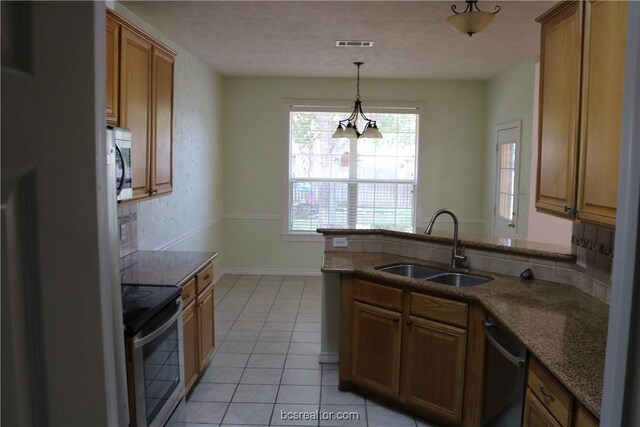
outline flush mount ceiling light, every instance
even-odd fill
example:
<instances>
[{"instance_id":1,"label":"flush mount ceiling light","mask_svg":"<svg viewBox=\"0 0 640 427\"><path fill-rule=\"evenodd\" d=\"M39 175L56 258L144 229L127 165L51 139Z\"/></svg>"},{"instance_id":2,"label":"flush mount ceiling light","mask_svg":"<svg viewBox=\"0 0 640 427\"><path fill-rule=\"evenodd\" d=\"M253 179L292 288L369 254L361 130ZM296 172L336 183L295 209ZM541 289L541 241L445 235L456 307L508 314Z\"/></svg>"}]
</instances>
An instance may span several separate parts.
<instances>
[{"instance_id":1,"label":"flush mount ceiling light","mask_svg":"<svg viewBox=\"0 0 640 427\"><path fill-rule=\"evenodd\" d=\"M484 12L479 9L477 5L477 0L465 0L466 8L463 12L458 12L453 4L451 8L454 14L448 17L447 21L451 27L460 32L471 36L475 33L482 31L492 23L496 14L501 10L500 6L496 6L494 12Z\"/></svg>"},{"instance_id":2,"label":"flush mount ceiling light","mask_svg":"<svg viewBox=\"0 0 640 427\"><path fill-rule=\"evenodd\" d=\"M364 114L362 110L359 91L359 70L363 62L353 62L357 67L357 93L355 101L354 110L348 118L339 121L337 128L332 137L335 138L382 138L382 135L379 130L376 122L367 118ZM366 122L361 132L358 130L357 123L359 116Z\"/></svg>"}]
</instances>

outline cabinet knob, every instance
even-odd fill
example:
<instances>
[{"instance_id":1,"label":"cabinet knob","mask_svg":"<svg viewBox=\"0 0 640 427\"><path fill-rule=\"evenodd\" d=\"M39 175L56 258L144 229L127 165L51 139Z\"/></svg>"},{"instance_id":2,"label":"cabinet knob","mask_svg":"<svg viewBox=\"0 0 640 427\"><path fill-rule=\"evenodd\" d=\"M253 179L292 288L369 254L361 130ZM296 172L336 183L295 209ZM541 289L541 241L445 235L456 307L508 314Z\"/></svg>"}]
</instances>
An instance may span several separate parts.
<instances>
[{"instance_id":1,"label":"cabinet knob","mask_svg":"<svg viewBox=\"0 0 640 427\"><path fill-rule=\"evenodd\" d=\"M568 213L572 211L572 208L570 206L566 205L564 207L564 212Z\"/></svg>"},{"instance_id":2,"label":"cabinet knob","mask_svg":"<svg viewBox=\"0 0 640 427\"><path fill-rule=\"evenodd\" d=\"M397 324L398 323L400 319L398 318L393 318L393 322Z\"/></svg>"},{"instance_id":3,"label":"cabinet knob","mask_svg":"<svg viewBox=\"0 0 640 427\"><path fill-rule=\"evenodd\" d=\"M183 294L183 299L187 299L190 298L190 294L185 294L184 296Z\"/></svg>"},{"instance_id":4,"label":"cabinet knob","mask_svg":"<svg viewBox=\"0 0 640 427\"><path fill-rule=\"evenodd\" d=\"M414 323L410 320L407 320L406 323L407 326L410 326Z\"/></svg>"}]
</instances>

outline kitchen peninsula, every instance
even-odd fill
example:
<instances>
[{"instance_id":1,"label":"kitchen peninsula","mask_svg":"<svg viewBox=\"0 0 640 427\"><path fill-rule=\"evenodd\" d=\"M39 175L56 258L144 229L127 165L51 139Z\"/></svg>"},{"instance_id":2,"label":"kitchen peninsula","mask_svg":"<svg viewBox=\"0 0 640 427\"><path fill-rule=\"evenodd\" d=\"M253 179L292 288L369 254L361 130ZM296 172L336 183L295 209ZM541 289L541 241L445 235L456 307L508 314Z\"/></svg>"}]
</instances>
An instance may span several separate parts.
<instances>
[{"instance_id":1,"label":"kitchen peninsula","mask_svg":"<svg viewBox=\"0 0 640 427\"><path fill-rule=\"evenodd\" d=\"M394 402L428 417L459 425L480 425L481 407L484 343L480 322L487 314L498 320L526 346L530 352L529 389L525 403L524 426L539 415L533 404L545 399L538 389L546 393L554 385L557 391L552 401L545 402L542 410L561 425L571 426L600 415L609 306L577 288L585 273L577 268L570 247L553 247L525 242L463 237L459 242L466 247L467 261L465 265L471 273L493 278L486 283L471 287L456 287L379 271L380 267L398 264L428 265L446 270L451 256L452 239L441 236L427 236L419 229L412 233L390 230L363 230L319 229L326 239L322 268L324 279L322 357L341 356L350 360L341 359L340 383L343 388L353 387ZM426 402L415 398L407 388L405 376L399 376L400 386L390 386L388 394L380 393L381 388L367 387L370 383L355 378L352 354L358 341L350 323L358 321L354 309L360 307L379 306L402 331L397 340L405 340L417 313L416 301L425 297L432 299L427 307L431 314L423 315L428 323L438 319L451 337L454 330L459 334L461 366L451 378L460 378L460 389L452 391L450 402ZM403 369L405 347L398 344L397 372ZM333 238L347 239L347 247L334 247ZM530 268L535 278L523 281L519 275ZM545 381L533 384L539 364ZM461 314L456 321L450 315L459 309ZM393 307L394 294L398 297L397 306ZM386 295L376 302L376 294ZM357 294L358 287L368 289Z\"/></svg>"}]
</instances>

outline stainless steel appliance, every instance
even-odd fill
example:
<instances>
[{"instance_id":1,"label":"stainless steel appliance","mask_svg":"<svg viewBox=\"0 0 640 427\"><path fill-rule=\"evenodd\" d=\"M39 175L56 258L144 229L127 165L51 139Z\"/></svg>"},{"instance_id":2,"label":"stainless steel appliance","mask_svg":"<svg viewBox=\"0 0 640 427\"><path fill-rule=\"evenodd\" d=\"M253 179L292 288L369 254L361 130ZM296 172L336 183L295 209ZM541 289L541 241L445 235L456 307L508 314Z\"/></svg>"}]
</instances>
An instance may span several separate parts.
<instances>
[{"instance_id":1,"label":"stainless steel appliance","mask_svg":"<svg viewBox=\"0 0 640 427\"><path fill-rule=\"evenodd\" d=\"M131 426L136 427L148 426L153 427L165 425L174 411L183 400L184 390L183 368L184 362L182 343L182 304L180 288L171 286L122 286L123 317L125 328L129 402Z\"/></svg>"},{"instance_id":2,"label":"stainless steel appliance","mask_svg":"<svg viewBox=\"0 0 640 427\"><path fill-rule=\"evenodd\" d=\"M526 370L527 348L503 326L494 319L490 317L482 321L482 326L487 341L484 366L484 379L482 425L486 427L507 427L522 426L522 421Z\"/></svg>"},{"instance_id":3,"label":"stainless steel appliance","mask_svg":"<svg viewBox=\"0 0 640 427\"><path fill-rule=\"evenodd\" d=\"M132 184L132 145L131 130L124 128L108 127L107 134L107 140L113 141L116 157L116 192L118 201L130 199L133 197Z\"/></svg>"}]
</instances>

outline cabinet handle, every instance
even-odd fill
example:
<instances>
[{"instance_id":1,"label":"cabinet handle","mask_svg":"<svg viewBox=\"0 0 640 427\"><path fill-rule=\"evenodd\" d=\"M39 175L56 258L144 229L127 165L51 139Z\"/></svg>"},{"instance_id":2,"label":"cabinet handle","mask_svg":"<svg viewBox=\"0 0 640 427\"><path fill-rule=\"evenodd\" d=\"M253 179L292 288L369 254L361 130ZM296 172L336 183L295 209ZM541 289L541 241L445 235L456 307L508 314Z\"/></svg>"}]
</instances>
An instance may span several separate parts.
<instances>
[{"instance_id":1,"label":"cabinet handle","mask_svg":"<svg viewBox=\"0 0 640 427\"><path fill-rule=\"evenodd\" d=\"M398 323L400 319L399 318L395 318L394 317L393 322L397 324Z\"/></svg>"},{"instance_id":2,"label":"cabinet handle","mask_svg":"<svg viewBox=\"0 0 640 427\"><path fill-rule=\"evenodd\" d=\"M154 189L150 191L150 194L157 194L158 190L156 189Z\"/></svg>"},{"instance_id":3,"label":"cabinet handle","mask_svg":"<svg viewBox=\"0 0 640 427\"><path fill-rule=\"evenodd\" d=\"M406 323L407 326L410 326L414 323L410 320L407 320Z\"/></svg>"},{"instance_id":4,"label":"cabinet handle","mask_svg":"<svg viewBox=\"0 0 640 427\"><path fill-rule=\"evenodd\" d=\"M551 403L555 401L555 396L547 391L543 383L541 381L539 384L539 389L542 394L545 398L547 400Z\"/></svg>"},{"instance_id":5,"label":"cabinet handle","mask_svg":"<svg viewBox=\"0 0 640 427\"><path fill-rule=\"evenodd\" d=\"M571 213L573 210L570 206L566 205L564 207L564 212L569 213Z\"/></svg>"}]
</instances>

